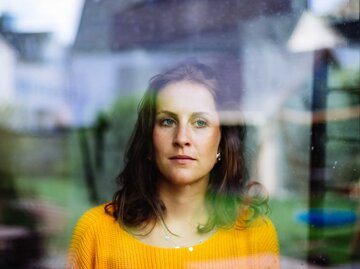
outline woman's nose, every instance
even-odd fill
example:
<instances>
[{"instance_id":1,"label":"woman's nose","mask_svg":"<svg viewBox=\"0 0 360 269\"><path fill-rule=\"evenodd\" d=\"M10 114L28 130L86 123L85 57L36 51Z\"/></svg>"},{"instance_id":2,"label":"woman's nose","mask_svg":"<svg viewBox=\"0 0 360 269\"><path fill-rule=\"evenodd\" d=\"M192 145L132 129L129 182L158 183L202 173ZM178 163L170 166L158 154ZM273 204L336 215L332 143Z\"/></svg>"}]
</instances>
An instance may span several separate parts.
<instances>
[{"instance_id":1,"label":"woman's nose","mask_svg":"<svg viewBox=\"0 0 360 269\"><path fill-rule=\"evenodd\" d=\"M189 146L191 143L191 141L188 128L186 127L188 126L178 126L176 130L176 132L174 138L174 145L177 146L183 147L185 146Z\"/></svg>"}]
</instances>

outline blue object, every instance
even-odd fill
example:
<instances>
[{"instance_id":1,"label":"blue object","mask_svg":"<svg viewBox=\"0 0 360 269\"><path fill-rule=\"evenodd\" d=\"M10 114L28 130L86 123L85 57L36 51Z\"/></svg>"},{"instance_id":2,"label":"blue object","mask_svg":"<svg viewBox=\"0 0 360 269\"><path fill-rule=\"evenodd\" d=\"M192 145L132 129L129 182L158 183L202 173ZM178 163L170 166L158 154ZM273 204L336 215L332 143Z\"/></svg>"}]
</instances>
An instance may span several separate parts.
<instances>
[{"instance_id":1,"label":"blue object","mask_svg":"<svg viewBox=\"0 0 360 269\"><path fill-rule=\"evenodd\" d=\"M296 220L303 223L313 225L316 227L331 227L344 225L348 224L352 224L356 221L357 217L354 211L349 210L337 209L309 209L311 210L299 212L296 216Z\"/></svg>"}]
</instances>

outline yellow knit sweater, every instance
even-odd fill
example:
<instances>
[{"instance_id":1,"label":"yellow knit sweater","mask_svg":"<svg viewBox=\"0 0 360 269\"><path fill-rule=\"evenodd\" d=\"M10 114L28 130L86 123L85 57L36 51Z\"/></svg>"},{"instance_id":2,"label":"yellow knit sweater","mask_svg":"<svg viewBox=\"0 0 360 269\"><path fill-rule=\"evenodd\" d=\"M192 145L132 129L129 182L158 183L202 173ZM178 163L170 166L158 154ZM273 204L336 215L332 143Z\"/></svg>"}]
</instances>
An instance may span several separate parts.
<instances>
[{"instance_id":1,"label":"yellow knit sweater","mask_svg":"<svg viewBox=\"0 0 360 269\"><path fill-rule=\"evenodd\" d=\"M279 269L279 253L276 233L273 225L269 219L261 218L252 223L250 227L239 229L220 229L204 242L194 246L193 252L186 248L161 248L145 244L133 237L120 227L114 218L105 213L103 204L90 210L83 215L75 228L66 264L66 269L83 269L87 268L108 269L190 269L239 269Z\"/></svg>"}]
</instances>

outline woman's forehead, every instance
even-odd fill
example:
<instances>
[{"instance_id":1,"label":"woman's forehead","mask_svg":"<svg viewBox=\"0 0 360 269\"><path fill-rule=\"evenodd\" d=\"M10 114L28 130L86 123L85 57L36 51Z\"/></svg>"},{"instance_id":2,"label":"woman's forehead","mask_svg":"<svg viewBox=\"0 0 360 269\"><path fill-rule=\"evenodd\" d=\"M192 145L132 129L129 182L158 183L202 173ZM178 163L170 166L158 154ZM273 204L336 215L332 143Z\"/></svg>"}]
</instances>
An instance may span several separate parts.
<instances>
[{"instance_id":1,"label":"woman's forehead","mask_svg":"<svg viewBox=\"0 0 360 269\"><path fill-rule=\"evenodd\" d=\"M198 83L187 81L181 81L166 85L163 89L160 90L157 96L156 103L157 110L170 109L182 110L183 109L189 110L190 109L197 110L212 111L216 111L215 101L211 92L205 85Z\"/></svg>"}]
</instances>

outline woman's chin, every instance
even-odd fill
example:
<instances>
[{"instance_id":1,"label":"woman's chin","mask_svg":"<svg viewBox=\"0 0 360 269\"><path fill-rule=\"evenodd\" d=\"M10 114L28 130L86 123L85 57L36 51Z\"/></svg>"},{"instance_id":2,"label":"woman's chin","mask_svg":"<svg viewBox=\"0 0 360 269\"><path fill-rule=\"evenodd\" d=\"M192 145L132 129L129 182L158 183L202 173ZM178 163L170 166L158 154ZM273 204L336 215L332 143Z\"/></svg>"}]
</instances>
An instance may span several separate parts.
<instances>
[{"instance_id":1,"label":"woman's chin","mask_svg":"<svg viewBox=\"0 0 360 269\"><path fill-rule=\"evenodd\" d=\"M202 182L206 184L207 184L207 180L204 179L206 178L197 178L184 175L180 176L178 175L175 177L168 177L166 181L169 185L177 186L182 187L196 185Z\"/></svg>"}]
</instances>

